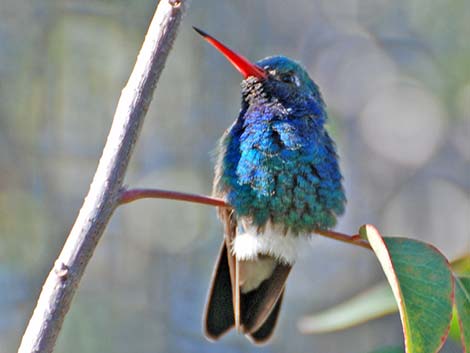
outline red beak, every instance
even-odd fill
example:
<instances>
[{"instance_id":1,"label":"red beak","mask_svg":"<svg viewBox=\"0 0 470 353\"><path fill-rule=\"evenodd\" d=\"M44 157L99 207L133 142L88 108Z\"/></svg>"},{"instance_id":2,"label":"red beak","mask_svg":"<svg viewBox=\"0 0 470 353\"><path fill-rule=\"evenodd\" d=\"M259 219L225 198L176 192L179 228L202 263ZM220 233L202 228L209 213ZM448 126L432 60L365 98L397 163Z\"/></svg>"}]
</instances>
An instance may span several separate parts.
<instances>
[{"instance_id":1,"label":"red beak","mask_svg":"<svg viewBox=\"0 0 470 353\"><path fill-rule=\"evenodd\" d=\"M211 36L199 29L195 27L192 28L198 33L207 41L222 53L234 66L245 78L252 76L259 78L266 78L267 76L266 72L262 69L256 65L252 63L244 57L236 53L227 47Z\"/></svg>"}]
</instances>

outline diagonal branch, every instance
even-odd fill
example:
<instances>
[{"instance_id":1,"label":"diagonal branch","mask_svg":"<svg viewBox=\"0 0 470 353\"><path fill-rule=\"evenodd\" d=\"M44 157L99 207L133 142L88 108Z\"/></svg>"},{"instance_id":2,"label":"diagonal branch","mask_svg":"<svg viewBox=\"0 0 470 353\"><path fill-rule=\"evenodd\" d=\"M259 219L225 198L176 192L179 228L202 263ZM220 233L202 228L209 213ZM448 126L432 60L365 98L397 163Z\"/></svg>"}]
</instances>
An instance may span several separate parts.
<instances>
[{"instance_id":1,"label":"diagonal branch","mask_svg":"<svg viewBox=\"0 0 470 353\"><path fill-rule=\"evenodd\" d=\"M157 189L123 189L120 197L119 204L126 204L140 199L147 198L167 199L184 201L221 207L231 208L231 206L222 199L206 196L188 193ZM371 250L372 249L369 243L358 235L349 235L329 230L316 230L315 233L319 235L357 246Z\"/></svg>"},{"instance_id":2,"label":"diagonal branch","mask_svg":"<svg viewBox=\"0 0 470 353\"><path fill-rule=\"evenodd\" d=\"M112 125L98 166L87 196L62 250L44 284L36 307L20 344L18 353L42 352L47 353L52 352L65 317L84 271L114 211L119 203L122 185L129 160L153 95L154 90L177 32L178 26L190 0L160 0L132 73L126 86L123 90L117 106Z\"/></svg>"}]
</instances>

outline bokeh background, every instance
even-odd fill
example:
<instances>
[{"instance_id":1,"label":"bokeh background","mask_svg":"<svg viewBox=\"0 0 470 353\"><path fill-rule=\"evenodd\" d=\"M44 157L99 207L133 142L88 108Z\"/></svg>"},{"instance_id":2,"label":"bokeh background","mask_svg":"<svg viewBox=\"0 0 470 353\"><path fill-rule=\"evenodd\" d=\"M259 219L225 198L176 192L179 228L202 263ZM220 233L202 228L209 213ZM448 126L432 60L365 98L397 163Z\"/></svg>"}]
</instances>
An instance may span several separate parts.
<instances>
[{"instance_id":1,"label":"bokeh background","mask_svg":"<svg viewBox=\"0 0 470 353\"><path fill-rule=\"evenodd\" d=\"M280 53L302 61L320 87L328 106L330 131L337 141L348 199L347 211L336 229L353 234L362 223L373 223L386 235L404 235L432 242L451 259L470 249L470 3L466 0L435 1L421 0L301 0L227 1L203 0L193 1L162 76L125 182L133 186L159 187L206 194L210 193L213 163L211 155L217 140L238 114L240 75L213 49L193 32L190 25L198 25L253 60ZM4 0L0 2L0 353L15 351L46 276L76 216L97 164L118 98L134 62L156 1L90 0ZM301 335L296 328L298 318L333 305L384 279L376 259L367 251L317 237L303 253L290 278L280 323L271 345L255 349L242 337L231 333L218 344L208 343L201 334L201 316L211 271L223 232L212 207L152 199L127 205L116 212L86 272L59 339L56 352L285 352L358 353L401 341L400 319L395 315L338 333L319 335ZM446 353L461 351L452 343L445 346Z\"/></svg>"}]
</instances>

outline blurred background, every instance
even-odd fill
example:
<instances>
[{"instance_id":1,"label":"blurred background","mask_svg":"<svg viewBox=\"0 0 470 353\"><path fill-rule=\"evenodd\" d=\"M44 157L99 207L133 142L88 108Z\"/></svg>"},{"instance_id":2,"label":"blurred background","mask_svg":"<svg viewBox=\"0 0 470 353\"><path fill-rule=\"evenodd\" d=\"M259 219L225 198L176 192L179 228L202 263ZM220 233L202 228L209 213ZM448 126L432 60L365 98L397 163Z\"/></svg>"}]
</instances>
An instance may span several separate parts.
<instances>
[{"instance_id":1,"label":"blurred background","mask_svg":"<svg viewBox=\"0 0 470 353\"><path fill-rule=\"evenodd\" d=\"M199 26L252 60L279 53L301 61L321 88L330 115L329 129L337 141L348 199L347 210L336 229L352 235L364 223L374 223L384 234L420 238L437 246L450 259L470 250L470 3L466 0L437 1L417 0L297 0L231 1L193 0L163 74L128 171L126 183L133 186L154 187L209 194L211 189L214 145L238 114L240 76L223 57L193 32L191 25ZM91 0L4 0L0 2L0 353L15 352L43 282L73 223L97 165L118 98L130 72L155 6L155 1ZM57 344L56 352L281 352L364 353L382 345L402 342L401 325L396 315L338 333L302 336L295 325L302 316L330 307L385 279L377 261L369 252L317 236L303 253L290 278L281 318L272 344L261 348L251 346L244 338L232 333L215 345L204 340L201 330L201 317L210 275L223 232L212 207L153 199L118 208L85 274ZM445 352L458 352L461 348L451 343L446 345Z\"/></svg>"}]
</instances>

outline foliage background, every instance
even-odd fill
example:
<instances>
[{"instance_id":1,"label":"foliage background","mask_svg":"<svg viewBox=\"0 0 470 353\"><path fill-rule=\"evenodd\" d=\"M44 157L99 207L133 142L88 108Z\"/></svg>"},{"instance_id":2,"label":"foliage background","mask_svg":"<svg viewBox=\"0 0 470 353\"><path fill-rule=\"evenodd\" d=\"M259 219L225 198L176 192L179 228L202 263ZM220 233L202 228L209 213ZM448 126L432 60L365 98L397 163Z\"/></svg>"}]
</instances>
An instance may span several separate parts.
<instances>
[{"instance_id":1,"label":"foliage background","mask_svg":"<svg viewBox=\"0 0 470 353\"><path fill-rule=\"evenodd\" d=\"M384 235L404 235L432 242L450 259L470 249L470 20L469 1L383 0L214 1L194 0L163 74L128 174L127 183L134 186L150 186L210 194L213 164L210 156L219 136L238 114L240 77L224 59L192 32L191 25L197 25L253 60L281 52L302 62L322 89L330 115L330 130L337 140L349 203L337 229L352 234L362 223L374 223ZM153 1L91 0L3 0L0 4L0 353L15 351L42 284L74 220L95 169L119 94L131 69L155 5ZM116 213L86 273L60 337L56 352L258 352L239 336L232 333L215 346L201 336L201 318L208 282L221 237L221 228L211 207L152 200L125 206ZM402 341L399 317L390 317L336 334L303 337L295 327L299 317L332 305L383 279L379 264L369 252L317 237L302 255L291 276L281 319L273 344L260 349L266 352L365 352L384 344ZM446 352L460 351L457 345L447 344Z\"/></svg>"}]
</instances>

